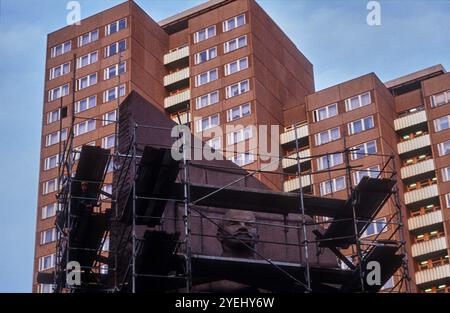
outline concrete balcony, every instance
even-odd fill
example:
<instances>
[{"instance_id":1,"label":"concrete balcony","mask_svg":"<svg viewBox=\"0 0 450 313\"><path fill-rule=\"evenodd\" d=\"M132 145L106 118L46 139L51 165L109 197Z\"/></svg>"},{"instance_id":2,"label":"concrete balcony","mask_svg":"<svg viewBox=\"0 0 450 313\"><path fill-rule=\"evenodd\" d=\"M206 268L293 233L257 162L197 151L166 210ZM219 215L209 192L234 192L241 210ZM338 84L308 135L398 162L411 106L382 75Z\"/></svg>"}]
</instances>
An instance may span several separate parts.
<instances>
[{"instance_id":1,"label":"concrete balcony","mask_svg":"<svg viewBox=\"0 0 450 313\"><path fill-rule=\"evenodd\" d=\"M186 89L186 90L173 95L165 98L164 101L164 108L168 111L174 112L187 107L191 98L191 93L190 89Z\"/></svg>"},{"instance_id":2,"label":"concrete balcony","mask_svg":"<svg viewBox=\"0 0 450 313\"><path fill-rule=\"evenodd\" d=\"M407 205L417 202L418 202L431 198L437 197L439 196L438 189L437 184L418 189L410 191L404 193L405 203Z\"/></svg>"},{"instance_id":3,"label":"concrete balcony","mask_svg":"<svg viewBox=\"0 0 450 313\"><path fill-rule=\"evenodd\" d=\"M187 67L183 69L170 74L165 76L164 79L164 86L167 87L174 87L170 89L179 89L183 83L187 81L188 84L189 80L190 72L189 67Z\"/></svg>"},{"instance_id":4,"label":"concrete balcony","mask_svg":"<svg viewBox=\"0 0 450 313\"><path fill-rule=\"evenodd\" d=\"M296 136L295 130L297 130L297 139L300 141L304 141L304 139L308 140L309 132L308 125L303 125L286 131L280 135L280 141L281 145L287 145L289 144L295 146L295 142Z\"/></svg>"},{"instance_id":5,"label":"concrete balcony","mask_svg":"<svg viewBox=\"0 0 450 313\"><path fill-rule=\"evenodd\" d=\"M184 112L180 114L179 113L179 118L178 120L178 116L174 116L173 115L172 120L178 124L180 124L179 120L181 121L181 125L187 124L188 123L188 119L189 117L189 122L192 122L191 117L191 113Z\"/></svg>"},{"instance_id":6,"label":"concrete balcony","mask_svg":"<svg viewBox=\"0 0 450 313\"><path fill-rule=\"evenodd\" d=\"M283 187L284 191L287 192L292 192L298 190L299 190L299 182L298 178L293 178L295 179L288 180L284 182ZM311 185L311 180L310 175L304 175L306 176L301 176L301 180L302 188L303 188L307 187Z\"/></svg>"},{"instance_id":7,"label":"concrete balcony","mask_svg":"<svg viewBox=\"0 0 450 313\"><path fill-rule=\"evenodd\" d=\"M431 144L430 137L428 134L421 136L413 139L398 143L397 147L399 155L400 154L402 154L411 153L417 150L420 150L430 146Z\"/></svg>"},{"instance_id":8,"label":"concrete balcony","mask_svg":"<svg viewBox=\"0 0 450 313\"><path fill-rule=\"evenodd\" d=\"M411 250L412 248L412 256L415 257L423 256L447 249L447 247L446 236L418 243L412 245Z\"/></svg>"},{"instance_id":9,"label":"concrete balcony","mask_svg":"<svg viewBox=\"0 0 450 313\"><path fill-rule=\"evenodd\" d=\"M450 278L450 264L446 264L446 265L437 266L430 269L419 271L415 273L416 284L420 285L430 283L435 281L439 281L444 280Z\"/></svg>"},{"instance_id":10,"label":"concrete balcony","mask_svg":"<svg viewBox=\"0 0 450 313\"><path fill-rule=\"evenodd\" d=\"M430 159L428 160L411 165L407 166L401 168L401 175L402 179L406 179L411 178L415 176L421 176L425 174L430 172L434 172L435 170L434 159Z\"/></svg>"},{"instance_id":11,"label":"concrete balcony","mask_svg":"<svg viewBox=\"0 0 450 313\"><path fill-rule=\"evenodd\" d=\"M427 122L427 118L426 113L425 111L421 111L416 113L405 116L394 120L394 126L396 131L412 128L416 126L425 125Z\"/></svg>"},{"instance_id":12,"label":"concrete balcony","mask_svg":"<svg viewBox=\"0 0 450 313\"><path fill-rule=\"evenodd\" d=\"M426 214L414 217L408 219L408 228L411 232L412 231L431 226L443 222L443 216L441 210L436 211L432 212Z\"/></svg>"},{"instance_id":13,"label":"concrete balcony","mask_svg":"<svg viewBox=\"0 0 450 313\"><path fill-rule=\"evenodd\" d=\"M306 150L301 151L298 153L294 153L288 156L290 158L286 158L282 159L282 165L283 169L287 169L289 168L296 167L297 165L297 160L293 158L297 158L297 155L300 159L300 163L302 164L302 163L310 161L310 158L311 154L310 149L306 149Z\"/></svg>"},{"instance_id":14,"label":"concrete balcony","mask_svg":"<svg viewBox=\"0 0 450 313\"><path fill-rule=\"evenodd\" d=\"M164 55L164 65L167 65L181 60L189 57L189 46L185 46L187 47L184 47L168 53Z\"/></svg>"}]
</instances>

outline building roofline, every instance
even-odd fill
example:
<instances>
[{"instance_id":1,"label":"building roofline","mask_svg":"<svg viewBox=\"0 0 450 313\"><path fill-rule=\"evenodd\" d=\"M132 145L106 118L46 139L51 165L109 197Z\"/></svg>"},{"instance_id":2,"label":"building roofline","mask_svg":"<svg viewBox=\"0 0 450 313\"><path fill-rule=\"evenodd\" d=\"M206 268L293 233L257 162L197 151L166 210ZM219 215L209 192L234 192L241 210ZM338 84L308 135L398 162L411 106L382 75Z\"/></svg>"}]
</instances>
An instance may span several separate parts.
<instances>
[{"instance_id":1,"label":"building roofline","mask_svg":"<svg viewBox=\"0 0 450 313\"><path fill-rule=\"evenodd\" d=\"M433 74L436 74L440 72L442 73L446 73L446 72L445 68L440 64L435 65L412 73L399 77L395 79L384 82L385 86L390 89L391 88L397 87L405 84L411 82L424 78Z\"/></svg>"}]
</instances>

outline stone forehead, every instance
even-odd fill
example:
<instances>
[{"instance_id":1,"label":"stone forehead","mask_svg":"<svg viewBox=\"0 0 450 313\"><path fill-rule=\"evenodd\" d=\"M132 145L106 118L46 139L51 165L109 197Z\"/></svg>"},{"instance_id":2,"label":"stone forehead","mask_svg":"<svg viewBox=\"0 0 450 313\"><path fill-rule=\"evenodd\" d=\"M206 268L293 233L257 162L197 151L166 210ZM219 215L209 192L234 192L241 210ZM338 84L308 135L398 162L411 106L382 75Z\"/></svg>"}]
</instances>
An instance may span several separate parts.
<instances>
[{"instance_id":1,"label":"stone forehead","mask_svg":"<svg viewBox=\"0 0 450 313\"><path fill-rule=\"evenodd\" d=\"M254 213L250 211L234 210L229 210L225 213L224 218L243 220L256 220L256 217Z\"/></svg>"}]
</instances>

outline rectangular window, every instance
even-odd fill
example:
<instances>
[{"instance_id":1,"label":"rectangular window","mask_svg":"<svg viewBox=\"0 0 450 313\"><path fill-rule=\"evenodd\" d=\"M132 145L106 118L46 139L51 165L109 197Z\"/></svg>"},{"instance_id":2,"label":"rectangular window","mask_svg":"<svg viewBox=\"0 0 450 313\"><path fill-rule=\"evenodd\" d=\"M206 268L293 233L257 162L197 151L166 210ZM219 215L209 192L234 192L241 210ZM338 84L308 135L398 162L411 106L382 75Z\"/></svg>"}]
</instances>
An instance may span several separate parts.
<instances>
[{"instance_id":1,"label":"rectangular window","mask_svg":"<svg viewBox=\"0 0 450 313\"><path fill-rule=\"evenodd\" d=\"M378 234L382 232L386 232L387 231L387 227L385 227L386 223L386 218L379 218L381 219L376 219L374 222L370 223L364 232L361 236L363 238L371 236Z\"/></svg>"},{"instance_id":2,"label":"rectangular window","mask_svg":"<svg viewBox=\"0 0 450 313\"><path fill-rule=\"evenodd\" d=\"M240 166L244 166L252 163L256 160L254 160L254 156L252 153L246 152L244 153L238 154L232 157L231 160L234 163Z\"/></svg>"},{"instance_id":3,"label":"rectangular window","mask_svg":"<svg viewBox=\"0 0 450 313\"><path fill-rule=\"evenodd\" d=\"M371 104L371 97L370 92L367 92L362 94L345 100L346 111L350 111L367 105Z\"/></svg>"},{"instance_id":4,"label":"rectangular window","mask_svg":"<svg viewBox=\"0 0 450 313\"><path fill-rule=\"evenodd\" d=\"M330 129L326 131L319 133L315 134L316 146L318 146L336 140L340 138L340 131L339 127L335 127L337 128Z\"/></svg>"},{"instance_id":5,"label":"rectangular window","mask_svg":"<svg viewBox=\"0 0 450 313\"><path fill-rule=\"evenodd\" d=\"M436 133L437 132L447 129L450 127L450 115L448 115L434 120L434 125Z\"/></svg>"},{"instance_id":6,"label":"rectangular window","mask_svg":"<svg viewBox=\"0 0 450 313\"><path fill-rule=\"evenodd\" d=\"M69 93L69 84L66 84L55 88L51 90L49 90L48 99L49 102L56 100L64 96L67 96Z\"/></svg>"},{"instance_id":7,"label":"rectangular window","mask_svg":"<svg viewBox=\"0 0 450 313\"><path fill-rule=\"evenodd\" d=\"M354 121L348 124L348 129L349 135L351 135L359 133L365 131L374 127L374 121L373 116L369 116L369 117Z\"/></svg>"},{"instance_id":8,"label":"rectangular window","mask_svg":"<svg viewBox=\"0 0 450 313\"><path fill-rule=\"evenodd\" d=\"M450 180L450 167L447 167L442 169L442 173L443 181L445 182Z\"/></svg>"},{"instance_id":9,"label":"rectangular window","mask_svg":"<svg viewBox=\"0 0 450 313\"><path fill-rule=\"evenodd\" d=\"M203 85L216 80L218 79L218 72L217 68L211 70L200 74L196 76L196 87Z\"/></svg>"},{"instance_id":10,"label":"rectangular window","mask_svg":"<svg viewBox=\"0 0 450 313\"><path fill-rule=\"evenodd\" d=\"M224 43L224 53L228 53L234 51L243 47L247 46L247 36L245 35L231 40Z\"/></svg>"},{"instance_id":11,"label":"rectangular window","mask_svg":"<svg viewBox=\"0 0 450 313\"><path fill-rule=\"evenodd\" d=\"M196 98L196 109L200 109L219 102L219 90L218 92L217 90L202 96Z\"/></svg>"},{"instance_id":12,"label":"rectangular window","mask_svg":"<svg viewBox=\"0 0 450 313\"><path fill-rule=\"evenodd\" d=\"M57 211L58 207L57 203L53 203L42 207L41 210L41 218L44 219L46 219L55 216Z\"/></svg>"},{"instance_id":13,"label":"rectangular window","mask_svg":"<svg viewBox=\"0 0 450 313\"><path fill-rule=\"evenodd\" d=\"M207 49L196 54L195 55L194 60L196 65L199 64L206 62L217 57L217 49L216 47L212 47L212 48Z\"/></svg>"},{"instance_id":14,"label":"rectangular window","mask_svg":"<svg viewBox=\"0 0 450 313\"><path fill-rule=\"evenodd\" d=\"M125 61L118 64L112 66L108 68L104 69L104 80L107 80L122 74L126 72L126 63Z\"/></svg>"},{"instance_id":15,"label":"rectangular window","mask_svg":"<svg viewBox=\"0 0 450 313\"><path fill-rule=\"evenodd\" d=\"M94 95L87 98L81 100L75 103L75 113L79 113L87 110L92 108L96 106L97 102L97 96Z\"/></svg>"},{"instance_id":16,"label":"rectangular window","mask_svg":"<svg viewBox=\"0 0 450 313\"><path fill-rule=\"evenodd\" d=\"M58 109L47 113L47 124L50 124L54 122L59 121L61 116L60 117L60 109Z\"/></svg>"},{"instance_id":17,"label":"rectangular window","mask_svg":"<svg viewBox=\"0 0 450 313\"><path fill-rule=\"evenodd\" d=\"M378 166L373 166L366 169L360 170L353 173L354 185L358 185L362 178L366 176L369 177L373 178L377 178L379 175L380 171L380 167L377 165Z\"/></svg>"},{"instance_id":18,"label":"rectangular window","mask_svg":"<svg viewBox=\"0 0 450 313\"><path fill-rule=\"evenodd\" d=\"M95 30L88 33L82 35L78 37L78 47L81 47L95 41L99 39L99 31L97 30Z\"/></svg>"},{"instance_id":19,"label":"rectangular window","mask_svg":"<svg viewBox=\"0 0 450 313\"><path fill-rule=\"evenodd\" d=\"M106 91L103 94L103 102L105 103L116 99L120 97L125 96L126 90L125 84L116 87Z\"/></svg>"},{"instance_id":20,"label":"rectangular window","mask_svg":"<svg viewBox=\"0 0 450 313\"><path fill-rule=\"evenodd\" d=\"M247 140L253 137L252 126L248 126L246 127L241 129L237 131L232 132L227 135L228 145L236 144L236 143Z\"/></svg>"},{"instance_id":21,"label":"rectangular window","mask_svg":"<svg viewBox=\"0 0 450 313\"><path fill-rule=\"evenodd\" d=\"M105 36L107 36L117 32L127 27L127 22L126 18L123 18L123 19L116 21L105 26Z\"/></svg>"},{"instance_id":22,"label":"rectangular window","mask_svg":"<svg viewBox=\"0 0 450 313\"><path fill-rule=\"evenodd\" d=\"M219 125L220 121L219 118L219 114L214 114L216 115L209 116L202 119L196 121L196 131L199 132L206 130Z\"/></svg>"},{"instance_id":23,"label":"rectangular window","mask_svg":"<svg viewBox=\"0 0 450 313\"><path fill-rule=\"evenodd\" d=\"M206 28L196 32L193 37L194 39L194 43L197 43L205 40L215 36L216 34L216 27L217 26L213 25Z\"/></svg>"},{"instance_id":24,"label":"rectangular window","mask_svg":"<svg viewBox=\"0 0 450 313\"><path fill-rule=\"evenodd\" d=\"M71 41L69 41L51 48L51 57L53 58L59 56L68 52L71 51Z\"/></svg>"},{"instance_id":25,"label":"rectangular window","mask_svg":"<svg viewBox=\"0 0 450 313\"><path fill-rule=\"evenodd\" d=\"M241 15L234 17L223 22L223 32L226 32L246 24L245 14L241 14Z\"/></svg>"},{"instance_id":26,"label":"rectangular window","mask_svg":"<svg viewBox=\"0 0 450 313\"><path fill-rule=\"evenodd\" d=\"M227 120L228 122L232 121L251 115L251 105L250 103L246 103L228 110L227 113Z\"/></svg>"},{"instance_id":27,"label":"rectangular window","mask_svg":"<svg viewBox=\"0 0 450 313\"><path fill-rule=\"evenodd\" d=\"M324 170L338 165L343 163L343 154L341 153L334 153L336 154L331 154L320 157L317 161L318 170Z\"/></svg>"},{"instance_id":28,"label":"rectangular window","mask_svg":"<svg viewBox=\"0 0 450 313\"><path fill-rule=\"evenodd\" d=\"M77 80L77 86L78 90L81 90L89 87L96 84L97 82L97 73L95 73L84 77Z\"/></svg>"},{"instance_id":29,"label":"rectangular window","mask_svg":"<svg viewBox=\"0 0 450 313\"><path fill-rule=\"evenodd\" d=\"M115 110L104 114L103 117L103 126L106 126L111 124L115 122L116 122L116 116L117 111Z\"/></svg>"},{"instance_id":30,"label":"rectangular window","mask_svg":"<svg viewBox=\"0 0 450 313\"><path fill-rule=\"evenodd\" d=\"M56 192L58 189L58 180L59 179L56 178L52 179L43 183L43 189L42 191L43 195L50 194L48 193Z\"/></svg>"},{"instance_id":31,"label":"rectangular window","mask_svg":"<svg viewBox=\"0 0 450 313\"><path fill-rule=\"evenodd\" d=\"M313 111L314 121L317 122L326 119L330 118L337 115L338 113L338 107L337 103L335 103L318 109Z\"/></svg>"},{"instance_id":32,"label":"rectangular window","mask_svg":"<svg viewBox=\"0 0 450 313\"><path fill-rule=\"evenodd\" d=\"M450 193L449 193L445 195L447 208L450 208Z\"/></svg>"},{"instance_id":33,"label":"rectangular window","mask_svg":"<svg viewBox=\"0 0 450 313\"><path fill-rule=\"evenodd\" d=\"M112 44L106 47L105 50L105 58L111 57L112 56L118 53L122 52L126 50L126 40L124 39L120 41Z\"/></svg>"},{"instance_id":34,"label":"rectangular window","mask_svg":"<svg viewBox=\"0 0 450 313\"><path fill-rule=\"evenodd\" d=\"M450 102L450 90L436 95L431 96L431 106L433 107L437 107L445 104Z\"/></svg>"},{"instance_id":35,"label":"rectangular window","mask_svg":"<svg viewBox=\"0 0 450 313\"><path fill-rule=\"evenodd\" d=\"M249 84L249 80L246 80L226 87L226 98L228 99L232 97L237 96L244 93L249 91L250 89Z\"/></svg>"},{"instance_id":36,"label":"rectangular window","mask_svg":"<svg viewBox=\"0 0 450 313\"><path fill-rule=\"evenodd\" d=\"M354 160L363 158L368 155L372 155L377 153L377 148L376 141L371 141L351 148L352 152L351 155L351 159Z\"/></svg>"},{"instance_id":37,"label":"rectangular window","mask_svg":"<svg viewBox=\"0 0 450 313\"><path fill-rule=\"evenodd\" d=\"M91 120L87 120L82 122L75 125L74 126L74 135L75 137L89 132L95 130L96 126L96 120L92 119Z\"/></svg>"},{"instance_id":38,"label":"rectangular window","mask_svg":"<svg viewBox=\"0 0 450 313\"><path fill-rule=\"evenodd\" d=\"M216 137L207 141L206 144L207 144L212 148L215 150L222 150L221 139L221 137Z\"/></svg>"},{"instance_id":39,"label":"rectangular window","mask_svg":"<svg viewBox=\"0 0 450 313\"><path fill-rule=\"evenodd\" d=\"M38 287L38 293L53 293L54 291L54 285L52 284L39 284Z\"/></svg>"},{"instance_id":40,"label":"rectangular window","mask_svg":"<svg viewBox=\"0 0 450 313\"><path fill-rule=\"evenodd\" d=\"M39 271L43 271L54 267L55 265L55 254L51 254L51 255L44 256L39 259Z\"/></svg>"},{"instance_id":41,"label":"rectangular window","mask_svg":"<svg viewBox=\"0 0 450 313\"><path fill-rule=\"evenodd\" d=\"M338 191L343 190L346 188L345 176L343 176L320 183L320 192L321 196L327 195Z\"/></svg>"},{"instance_id":42,"label":"rectangular window","mask_svg":"<svg viewBox=\"0 0 450 313\"><path fill-rule=\"evenodd\" d=\"M48 134L46 137L46 147L59 143L61 139L61 141L65 141L67 138L67 129L63 129L62 131L57 131L53 133Z\"/></svg>"},{"instance_id":43,"label":"rectangular window","mask_svg":"<svg viewBox=\"0 0 450 313\"><path fill-rule=\"evenodd\" d=\"M225 74L225 76L231 75L232 74L243 70L248 68L248 57L246 57L239 60L229 63L224 66Z\"/></svg>"},{"instance_id":44,"label":"rectangular window","mask_svg":"<svg viewBox=\"0 0 450 313\"><path fill-rule=\"evenodd\" d=\"M102 148L107 149L113 148L115 145L115 135L112 135L102 138Z\"/></svg>"},{"instance_id":45,"label":"rectangular window","mask_svg":"<svg viewBox=\"0 0 450 313\"><path fill-rule=\"evenodd\" d=\"M438 144L438 147L439 155L442 156L449 154L450 154L450 140L449 140L445 142L443 142Z\"/></svg>"},{"instance_id":46,"label":"rectangular window","mask_svg":"<svg viewBox=\"0 0 450 313\"><path fill-rule=\"evenodd\" d=\"M95 51L77 58L77 67L78 69L96 62L98 61L98 51Z\"/></svg>"},{"instance_id":47,"label":"rectangular window","mask_svg":"<svg viewBox=\"0 0 450 313\"><path fill-rule=\"evenodd\" d=\"M45 158L44 163L44 170L46 171L55 168L59 165L59 154L58 154Z\"/></svg>"},{"instance_id":48,"label":"rectangular window","mask_svg":"<svg viewBox=\"0 0 450 313\"><path fill-rule=\"evenodd\" d=\"M56 233L56 228L52 228L41 232L40 244L42 245L50 243L55 241L56 239L57 231Z\"/></svg>"},{"instance_id":49,"label":"rectangular window","mask_svg":"<svg viewBox=\"0 0 450 313\"><path fill-rule=\"evenodd\" d=\"M109 252L110 246L110 237L106 237L103 243L102 247L102 251L107 252Z\"/></svg>"},{"instance_id":50,"label":"rectangular window","mask_svg":"<svg viewBox=\"0 0 450 313\"><path fill-rule=\"evenodd\" d=\"M51 80L69 73L70 71L70 62L68 62L55 67L50 69L49 80Z\"/></svg>"}]
</instances>

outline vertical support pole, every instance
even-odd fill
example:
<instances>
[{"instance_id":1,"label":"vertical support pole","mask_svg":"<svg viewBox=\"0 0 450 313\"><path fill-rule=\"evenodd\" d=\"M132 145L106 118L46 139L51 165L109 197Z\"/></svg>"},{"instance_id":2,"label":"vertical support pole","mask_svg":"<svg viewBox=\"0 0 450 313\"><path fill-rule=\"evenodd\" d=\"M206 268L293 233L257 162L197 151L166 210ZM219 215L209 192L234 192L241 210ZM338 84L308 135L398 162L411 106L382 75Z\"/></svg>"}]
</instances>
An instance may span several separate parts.
<instances>
[{"instance_id":1,"label":"vertical support pole","mask_svg":"<svg viewBox=\"0 0 450 313\"><path fill-rule=\"evenodd\" d=\"M136 198L137 200L136 193L136 176L137 172L136 161L136 138L137 124L135 124L133 130L133 153L132 157L133 169L133 206L132 231L132 293L136 293L136 270L135 266L136 248Z\"/></svg>"},{"instance_id":2,"label":"vertical support pole","mask_svg":"<svg viewBox=\"0 0 450 313\"><path fill-rule=\"evenodd\" d=\"M186 288L186 292L190 294L192 287L192 266L191 259L192 255L191 238L191 234L190 201L190 196L189 173L189 163L187 159L187 150L191 147L187 147L186 136L183 136L183 176L184 198L184 217L183 215L185 238L185 266ZM189 114L186 119L189 126Z\"/></svg>"}]
</instances>

